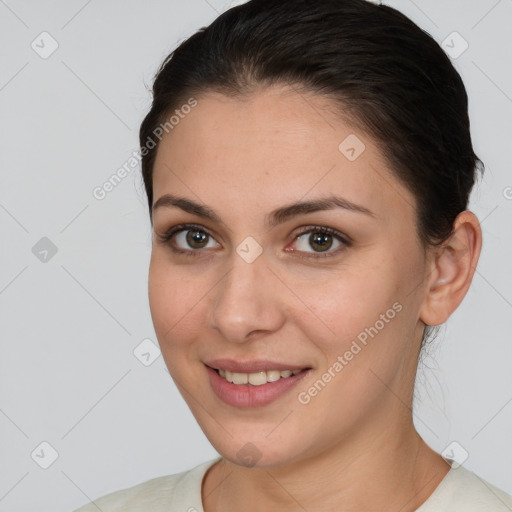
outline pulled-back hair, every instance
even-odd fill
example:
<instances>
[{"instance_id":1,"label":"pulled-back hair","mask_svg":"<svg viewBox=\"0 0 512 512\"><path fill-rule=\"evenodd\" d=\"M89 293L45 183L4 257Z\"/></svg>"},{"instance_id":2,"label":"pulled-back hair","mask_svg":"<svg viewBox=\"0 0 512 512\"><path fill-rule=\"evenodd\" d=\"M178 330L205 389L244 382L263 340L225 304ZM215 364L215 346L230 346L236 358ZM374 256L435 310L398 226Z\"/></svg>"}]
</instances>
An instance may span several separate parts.
<instances>
[{"instance_id":1,"label":"pulled-back hair","mask_svg":"<svg viewBox=\"0 0 512 512\"><path fill-rule=\"evenodd\" d=\"M461 78L448 57L434 39L400 12L388 6L374 4L364 0L252 0L247 3L228 10L179 45L161 64L154 81L152 107L141 124L139 136L142 148L158 126L164 124L171 112L192 97L204 92L215 91L232 97L246 95L264 86L287 83L298 91L308 91L332 99L341 118L367 135L375 142L395 175L416 197L418 235L424 247L440 244L452 234L455 217L466 209L477 170L483 164L474 153L471 141L467 94ZM152 173L158 144L143 153L142 172L152 222Z\"/></svg>"}]
</instances>

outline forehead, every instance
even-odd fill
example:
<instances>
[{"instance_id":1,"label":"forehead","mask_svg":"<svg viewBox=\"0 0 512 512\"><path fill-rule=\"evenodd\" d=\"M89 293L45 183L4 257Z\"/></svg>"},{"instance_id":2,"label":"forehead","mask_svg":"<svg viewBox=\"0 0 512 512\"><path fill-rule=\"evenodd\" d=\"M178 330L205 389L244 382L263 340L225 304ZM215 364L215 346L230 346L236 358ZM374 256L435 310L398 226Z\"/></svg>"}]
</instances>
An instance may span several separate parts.
<instances>
[{"instance_id":1,"label":"forehead","mask_svg":"<svg viewBox=\"0 0 512 512\"><path fill-rule=\"evenodd\" d=\"M268 211L284 203L336 193L351 201L361 203L386 218L394 208L399 215L411 214L414 201L409 191L402 186L390 171L383 156L371 138L342 119L331 100L308 93L298 92L288 87L270 87L261 89L243 97L228 97L219 93L209 92L196 97L197 105L186 114L181 116L180 122L164 135L159 145L153 173L153 188L155 201L164 193L180 190L180 194L222 207L228 204L241 207L249 205L263 207Z\"/></svg>"}]
</instances>

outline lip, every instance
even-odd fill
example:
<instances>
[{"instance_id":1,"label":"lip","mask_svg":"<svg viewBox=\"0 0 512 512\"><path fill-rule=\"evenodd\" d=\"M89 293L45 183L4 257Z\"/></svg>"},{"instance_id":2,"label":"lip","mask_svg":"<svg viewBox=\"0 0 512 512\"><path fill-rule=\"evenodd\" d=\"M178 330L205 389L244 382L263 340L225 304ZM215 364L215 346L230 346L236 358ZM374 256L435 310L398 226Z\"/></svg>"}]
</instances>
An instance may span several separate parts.
<instances>
[{"instance_id":1,"label":"lip","mask_svg":"<svg viewBox=\"0 0 512 512\"><path fill-rule=\"evenodd\" d=\"M217 397L225 403L231 406L239 408L248 408L261 407L271 403L284 396L302 380L305 376L311 374L312 368L305 369L295 375L285 378L281 378L277 381L257 386L249 384L237 385L229 382L210 366L205 365L211 386ZM268 366L269 362L259 362L257 364L265 364L267 369L278 369ZM254 362L252 362L250 367L254 368ZM240 363L237 363L237 368L241 367ZM289 365L286 369L292 369ZM245 371L241 373L253 373Z\"/></svg>"},{"instance_id":2,"label":"lip","mask_svg":"<svg viewBox=\"0 0 512 512\"><path fill-rule=\"evenodd\" d=\"M304 365L297 365L268 360L238 361L227 358L222 358L204 362L204 364L214 369L222 369L239 373L253 373L268 370L277 370L281 371L288 370L294 370L298 369L302 370L311 368L310 366Z\"/></svg>"}]
</instances>

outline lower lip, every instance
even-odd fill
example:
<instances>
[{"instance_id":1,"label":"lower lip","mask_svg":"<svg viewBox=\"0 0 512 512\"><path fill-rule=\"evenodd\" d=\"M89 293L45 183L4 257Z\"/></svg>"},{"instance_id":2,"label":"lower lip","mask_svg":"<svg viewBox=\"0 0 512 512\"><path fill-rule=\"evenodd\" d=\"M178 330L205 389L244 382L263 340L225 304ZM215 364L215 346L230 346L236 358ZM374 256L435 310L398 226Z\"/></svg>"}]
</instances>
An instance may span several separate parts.
<instances>
[{"instance_id":1,"label":"lower lip","mask_svg":"<svg viewBox=\"0 0 512 512\"><path fill-rule=\"evenodd\" d=\"M276 400L294 387L303 378L310 373L311 369L304 370L295 375L285 378L281 378L277 381L257 386L249 384L241 385L237 385L229 382L210 367L206 366L212 388L218 397L227 404L235 407L246 408L264 406Z\"/></svg>"}]
</instances>

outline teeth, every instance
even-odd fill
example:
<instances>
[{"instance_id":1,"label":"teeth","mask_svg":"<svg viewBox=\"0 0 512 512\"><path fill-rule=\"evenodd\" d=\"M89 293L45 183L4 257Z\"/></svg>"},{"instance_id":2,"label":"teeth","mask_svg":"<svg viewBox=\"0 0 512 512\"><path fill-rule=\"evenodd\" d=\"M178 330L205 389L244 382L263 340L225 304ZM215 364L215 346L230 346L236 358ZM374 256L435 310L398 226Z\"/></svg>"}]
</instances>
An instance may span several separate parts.
<instances>
[{"instance_id":1,"label":"teeth","mask_svg":"<svg viewBox=\"0 0 512 512\"><path fill-rule=\"evenodd\" d=\"M282 378L286 378L298 374L301 370L299 369L293 370L286 370L282 371L274 370L263 371L251 373L243 373L231 372L220 368L218 373L228 381L237 385L249 384L257 386L265 384L269 382L274 382Z\"/></svg>"},{"instance_id":2,"label":"teeth","mask_svg":"<svg viewBox=\"0 0 512 512\"><path fill-rule=\"evenodd\" d=\"M249 383L253 385L258 386L267 383L267 378L265 370L260 372L252 373L251 372L248 376ZM248 375L246 374L237 374L240 375ZM233 383L237 383L234 381L233 379Z\"/></svg>"},{"instance_id":3,"label":"teeth","mask_svg":"<svg viewBox=\"0 0 512 512\"><path fill-rule=\"evenodd\" d=\"M278 381L281 377L281 372L276 370L270 370L266 372L266 381L269 382L273 382Z\"/></svg>"},{"instance_id":4,"label":"teeth","mask_svg":"<svg viewBox=\"0 0 512 512\"><path fill-rule=\"evenodd\" d=\"M230 382L231 382L235 384L247 384L249 380L247 374L239 373L233 373L229 372L231 373L230 378Z\"/></svg>"}]
</instances>

